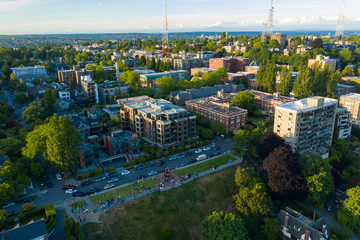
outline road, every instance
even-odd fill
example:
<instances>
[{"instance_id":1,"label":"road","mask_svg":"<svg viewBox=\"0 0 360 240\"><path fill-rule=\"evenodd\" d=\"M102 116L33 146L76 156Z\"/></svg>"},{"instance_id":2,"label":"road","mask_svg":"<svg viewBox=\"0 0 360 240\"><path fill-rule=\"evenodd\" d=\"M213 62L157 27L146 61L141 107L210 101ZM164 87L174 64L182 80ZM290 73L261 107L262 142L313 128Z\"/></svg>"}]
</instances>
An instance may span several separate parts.
<instances>
[{"instance_id":1,"label":"road","mask_svg":"<svg viewBox=\"0 0 360 240\"><path fill-rule=\"evenodd\" d=\"M121 175L119 171L117 175L118 181L114 182L115 186L121 185L134 182L139 175L143 175L149 177L148 174L149 171L155 171L160 172L160 168L177 168L181 167L181 163L186 162L192 159L196 159L196 157L202 154L206 154L208 156L217 152L223 153L229 151L233 146L233 141L230 139L226 139L222 140L215 140L215 147L210 150L189 156L186 156L180 159L176 159L171 161L167 160L166 159L162 167L155 166L147 167L144 169L137 170L133 170L129 175ZM45 173L54 186L49 188L45 191L37 193L33 201L36 208L42 207L48 204L52 204L64 201L65 200L73 198L70 194L66 194L64 190L60 187L65 184L64 180L58 181L55 176L55 171L49 167L45 167ZM76 184L76 189L81 192L86 192L90 188L98 188L102 191L107 183L107 179L100 182L91 181L93 182L89 185L85 186L81 186L81 184ZM16 205L7 209L19 212L22 210L22 203L17 203ZM194 149L190 151L194 151Z\"/></svg>"}]
</instances>

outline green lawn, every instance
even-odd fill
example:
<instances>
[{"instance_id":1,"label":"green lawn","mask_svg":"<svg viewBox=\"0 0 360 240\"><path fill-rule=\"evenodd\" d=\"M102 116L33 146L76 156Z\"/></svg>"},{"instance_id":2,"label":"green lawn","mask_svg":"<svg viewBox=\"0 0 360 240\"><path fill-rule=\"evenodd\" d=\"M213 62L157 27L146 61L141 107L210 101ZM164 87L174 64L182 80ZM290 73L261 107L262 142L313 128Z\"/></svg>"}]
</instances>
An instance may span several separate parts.
<instances>
[{"instance_id":1,"label":"green lawn","mask_svg":"<svg viewBox=\"0 0 360 240\"><path fill-rule=\"evenodd\" d=\"M252 122L255 124L258 122L262 121L266 121L266 117L262 117L248 116L247 121Z\"/></svg>"},{"instance_id":2,"label":"green lawn","mask_svg":"<svg viewBox=\"0 0 360 240\"><path fill-rule=\"evenodd\" d=\"M180 176L189 173L197 172L198 173L211 169L212 166L221 165L228 163L231 159L232 161L237 160L232 156L228 155L224 155L202 163L184 168L173 172L177 175Z\"/></svg>"},{"instance_id":3,"label":"green lawn","mask_svg":"<svg viewBox=\"0 0 360 240\"><path fill-rule=\"evenodd\" d=\"M238 190L234 182L234 173L238 166L234 166L195 180L180 187L162 192L158 192L114 207L109 209L109 214L101 216L102 223L86 223L84 226L87 240L118 239L118 240L129 239L136 239L157 240L161 239L161 231L165 228L169 228L173 234L172 239L201 240L205 238L201 233L201 223L205 216L209 215L214 211L223 211L235 213L234 202L232 197Z\"/></svg>"},{"instance_id":4,"label":"green lawn","mask_svg":"<svg viewBox=\"0 0 360 240\"><path fill-rule=\"evenodd\" d=\"M107 200L112 198L116 200L117 199L118 199L120 195L122 198L128 194L129 193L138 193L141 189L141 185L144 185L145 188L149 187L153 188L154 187L158 184L158 182L153 180L152 178L143 181L135 185L131 184L114 190L103 193L101 193L95 196L91 196L90 199L94 205L98 205L100 201L104 202ZM136 188L139 190L134 190Z\"/></svg>"}]
</instances>

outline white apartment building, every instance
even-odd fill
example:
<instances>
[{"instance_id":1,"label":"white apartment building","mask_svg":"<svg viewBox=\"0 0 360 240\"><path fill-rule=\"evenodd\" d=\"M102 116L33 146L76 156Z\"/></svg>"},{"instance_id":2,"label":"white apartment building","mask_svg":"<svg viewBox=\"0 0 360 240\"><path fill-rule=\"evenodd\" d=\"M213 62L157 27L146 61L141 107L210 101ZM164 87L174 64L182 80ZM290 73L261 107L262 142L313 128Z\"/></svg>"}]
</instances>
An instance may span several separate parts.
<instances>
[{"instance_id":1,"label":"white apartment building","mask_svg":"<svg viewBox=\"0 0 360 240\"><path fill-rule=\"evenodd\" d=\"M45 66L35 65L37 66L31 67L21 67L11 68L12 72L15 76L16 79L20 78L24 76L27 78L35 77L33 78L40 77L47 77Z\"/></svg>"}]
</instances>

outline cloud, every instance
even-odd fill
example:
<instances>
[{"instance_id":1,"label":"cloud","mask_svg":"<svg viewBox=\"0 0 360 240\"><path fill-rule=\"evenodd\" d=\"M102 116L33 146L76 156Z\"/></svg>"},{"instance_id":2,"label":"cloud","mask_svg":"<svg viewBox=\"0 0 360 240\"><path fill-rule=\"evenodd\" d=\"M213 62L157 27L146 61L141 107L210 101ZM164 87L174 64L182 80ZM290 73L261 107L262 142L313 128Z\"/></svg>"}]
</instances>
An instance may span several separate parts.
<instances>
[{"instance_id":1,"label":"cloud","mask_svg":"<svg viewBox=\"0 0 360 240\"><path fill-rule=\"evenodd\" d=\"M0 12L9 12L11 11L30 4L35 0L0 0Z\"/></svg>"}]
</instances>

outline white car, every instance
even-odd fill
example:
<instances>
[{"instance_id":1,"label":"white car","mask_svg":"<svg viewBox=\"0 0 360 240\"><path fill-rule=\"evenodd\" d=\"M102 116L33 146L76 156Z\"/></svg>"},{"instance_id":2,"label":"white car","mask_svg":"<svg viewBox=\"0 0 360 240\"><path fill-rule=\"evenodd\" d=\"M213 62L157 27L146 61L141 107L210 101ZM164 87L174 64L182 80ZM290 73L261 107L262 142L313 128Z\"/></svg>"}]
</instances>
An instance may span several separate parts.
<instances>
[{"instance_id":1,"label":"white car","mask_svg":"<svg viewBox=\"0 0 360 240\"><path fill-rule=\"evenodd\" d=\"M206 151L211 150L211 148L209 147L204 147L203 150Z\"/></svg>"},{"instance_id":2,"label":"white car","mask_svg":"<svg viewBox=\"0 0 360 240\"><path fill-rule=\"evenodd\" d=\"M148 172L148 174L149 176L157 174L157 171L152 171Z\"/></svg>"},{"instance_id":3,"label":"white car","mask_svg":"<svg viewBox=\"0 0 360 240\"><path fill-rule=\"evenodd\" d=\"M115 184L108 184L104 186L104 189L109 189L115 186Z\"/></svg>"},{"instance_id":4,"label":"white car","mask_svg":"<svg viewBox=\"0 0 360 240\"><path fill-rule=\"evenodd\" d=\"M112 178L108 180L108 184L118 181L118 178Z\"/></svg>"},{"instance_id":5,"label":"white car","mask_svg":"<svg viewBox=\"0 0 360 240\"><path fill-rule=\"evenodd\" d=\"M194 153L198 153L197 154L202 152L202 149L198 149L194 151L196 152Z\"/></svg>"},{"instance_id":6,"label":"white car","mask_svg":"<svg viewBox=\"0 0 360 240\"><path fill-rule=\"evenodd\" d=\"M99 182L105 180L106 178L104 175L103 177L97 178L95 181L95 182Z\"/></svg>"},{"instance_id":7,"label":"white car","mask_svg":"<svg viewBox=\"0 0 360 240\"><path fill-rule=\"evenodd\" d=\"M60 180L58 181L62 180L62 178L61 174L57 173L56 176L57 180Z\"/></svg>"},{"instance_id":8,"label":"white car","mask_svg":"<svg viewBox=\"0 0 360 240\"><path fill-rule=\"evenodd\" d=\"M132 173L128 170L124 170L126 171L121 172L121 175L126 175Z\"/></svg>"},{"instance_id":9,"label":"white car","mask_svg":"<svg viewBox=\"0 0 360 240\"><path fill-rule=\"evenodd\" d=\"M75 189L69 189L64 192L68 194L72 194L78 191Z\"/></svg>"}]
</instances>

